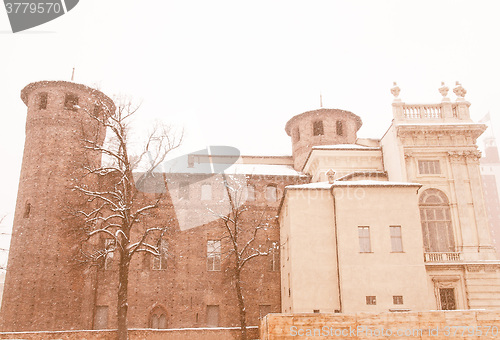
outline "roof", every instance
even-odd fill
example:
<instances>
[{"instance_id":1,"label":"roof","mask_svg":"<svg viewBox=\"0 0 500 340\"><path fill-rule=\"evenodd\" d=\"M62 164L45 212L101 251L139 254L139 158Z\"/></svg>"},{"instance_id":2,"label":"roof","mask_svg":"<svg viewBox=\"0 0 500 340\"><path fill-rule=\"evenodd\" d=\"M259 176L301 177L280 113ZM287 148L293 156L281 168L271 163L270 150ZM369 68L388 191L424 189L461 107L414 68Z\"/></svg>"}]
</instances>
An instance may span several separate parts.
<instances>
[{"instance_id":1,"label":"roof","mask_svg":"<svg viewBox=\"0 0 500 340\"><path fill-rule=\"evenodd\" d=\"M282 176L305 176L304 174L295 170L292 166L275 164L248 164L236 163L232 164L218 163L196 163L189 167L187 163L180 162L178 163L170 163L166 166L156 168L153 172L162 173L169 173L173 174L177 173L182 174L213 174L217 173L234 174L257 175Z\"/></svg>"}]
</instances>

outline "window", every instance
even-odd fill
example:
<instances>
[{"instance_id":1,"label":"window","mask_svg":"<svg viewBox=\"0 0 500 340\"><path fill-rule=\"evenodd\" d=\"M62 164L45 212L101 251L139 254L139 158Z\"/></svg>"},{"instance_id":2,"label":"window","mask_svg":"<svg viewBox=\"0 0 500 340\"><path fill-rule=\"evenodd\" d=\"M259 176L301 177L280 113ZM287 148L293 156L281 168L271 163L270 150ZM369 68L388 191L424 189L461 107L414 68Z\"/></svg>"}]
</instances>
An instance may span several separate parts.
<instances>
[{"instance_id":1,"label":"window","mask_svg":"<svg viewBox=\"0 0 500 340\"><path fill-rule=\"evenodd\" d=\"M439 174L441 173L439 160L419 160L418 163L419 173L422 174Z\"/></svg>"},{"instance_id":2,"label":"window","mask_svg":"<svg viewBox=\"0 0 500 340\"><path fill-rule=\"evenodd\" d=\"M314 308L313 313L320 313L320 310L319 309L315 309Z\"/></svg>"},{"instance_id":3,"label":"window","mask_svg":"<svg viewBox=\"0 0 500 340\"><path fill-rule=\"evenodd\" d=\"M150 328L157 329L166 329L167 327L167 323L166 312L163 308L159 307L155 307L151 313L150 322Z\"/></svg>"},{"instance_id":4,"label":"window","mask_svg":"<svg viewBox=\"0 0 500 340\"><path fill-rule=\"evenodd\" d=\"M275 202L277 199L277 187L274 185L268 185L266 188L266 200L269 202Z\"/></svg>"},{"instance_id":5,"label":"window","mask_svg":"<svg viewBox=\"0 0 500 340\"><path fill-rule=\"evenodd\" d=\"M201 200L211 200L212 198L212 186L209 184L203 184L201 187Z\"/></svg>"},{"instance_id":6,"label":"window","mask_svg":"<svg viewBox=\"0 0 500 340\"><path fill-rule=\"evenodd\" d=\"M220 271L221 269L221 244L220 240L209 240L207 243L207 270L210 271Z\"/></svg>"},{"instance_id":7,"label":"window","mask_svg":"<svg viewBox=\"0 0 500 340\"><path fill-rule=\"evenodd\" d=\"M65 98L65 102L64 105L65 109L76 111L79 99L78 96L77 96L73 94L66 94Z\"/></svg>"},{"instance_id":8,"label":"window","mask_svg":"<svg viewBox=\"0 0 500 340\"><path fill-rule=\"evenodd\" d=\"M106 329L108 326L108 306L96 306L94 321L94 329Z\"/></svg>"},{"instance_id":9,"label":"window","mask_svg":"<svg viewBox=\"0 0 500 340\"><path fill-rule=\"evenodd\" d=\"M264 318L267 314L271 313L271 305L259 305L259 319L260 319Z\"/></svg>"},{"instance_id":10,"label":"window","mask_svg":"<svg viewBox=\"0 0 500 340\"><path fill-rule=\"evenodd\" d=\"M189 182L183 182L179 183L179 198L182 199L189 199Z\"/></svg>"},{"instance_id":11,"label":"window","mask_svg":"<svg viewBox=\"0 0 500 340\"><path fill-rule=\"evenodd\" d=\"M455 310L456 308L456 304L455 297L454 288L440 288L439 291L440 302L441 310Z\"/></svg>"},{"instance_id":12,"label":"window","mask_svg":"<svg viewBox=\"0 0 500 340\"><path fill-rule=\"evenodd\" d=\"M316 136L320 135L324 135L323 122L321 121L317 121L313 122L313 135Z\"/></svg>"},{"instance_id":13,"label":"window","mask_svg":"<svg viewBox=\"0 0 500 340\"><path fill-rule=\"evenodd\" d=\"M168 249L167 242L165 239L161 239L158 248L158 250L160 254L159 256L154 256L153 259L153 270L163 270L167 269Z\"/></svg>"},{"instance_id":14,"label":"window","mask_svg":"<svg viewBox=\"0 0 500 340\"><path fill-rule=\"evenodd\" d=\"M105 239L105 250L104 265L104 269L107 270L111 268L112 262L114 256L114 252L115 240L113 239Z\"/></svg>"},{"instance_id":15,"label":"window","mask_svg":"<svg viewBox=\"0 0 500 340\"><path fill-rule=\"evenodd\" d=\"M255 201L255 186L253 185L248 185L247 188L247 201Z\"/></svg>"},{"instance_id":16,"label":"window","mask_svg":"<svg viewBox=\"0 0 500 340\"><path fill-rule=\"evenodd\" d=\"M398 305L402 305L403 303L403 296L393 296L393 304Z\"/></svg>"},{"instance_id":17,"label":"window","mask_svg":"<svg viewBox=\"0 0 500 340\"><path fill-rule=\"evenodd\" d=\"M336 132L338 136L343 136L343 122L341 121L336 121Z\"/></svg>"},{"instance_id":18,"label":"window","mask_svg":"<svg viewBox=\"0 0 500 340\"><path fill-rule=\"evenodd\" d=\"M207 305L207 326L210 327L218 327L219 325L219 305Z\"/></svg>"},{"instance_id":19,"label":"window","mask_svg":"<svg viewBox=\"0 0 500 340\"><path fill-rule=\"evenodd\" d=\"M277 241L271 241L268 243L269 255L269 270L272 271L279 271L280 269L280 261L279 246L279 242Z\"/></svg>"},{"instance_id":20,"label":"window","mask_svg":"<svg viewBox=\"0 0 500 340\"><path fill-rule=\"evenodd\" d=\"M24 213L23 216L23 218L29 218L31 210L31 204L27 202L26 201Z\"/></svg>"},{"instance_id":21,"label":"window","mask_svg":"<svg viewBox=\"0 0 500 340\"><path fill-rule=\"evenodd\" d=\"M363 253L367 253L371 252L370 231L369 227L367 226L359 226L358 228L360 252Z\"/></svg>"},{"instance_id":22,"label":"window","mask_svg":"<svg viewBox=\"0 0 500 340\"><path fill-rule=\"evenodd\" d=\"M401 226L390 226L391 249L392 252L403 252L402 241Z\"/></svg>"},{"instance_id":23,"label":"window","mask_svg":"<svg viewBox=\"0 0 500 340\"><path fill-rule=\"evenodd\" d=\"M419 201L419 205L425 252L455 252L455 245L448 200L445 194L439 190L435 189L427 189L421 195Z\"/></svg>"},{"instance_id":24,"label":"window","mask_svg":"<svg viewBox=\"0 0 500 340\"><path fill-rule=\"evenodd\" d=\"M40 93L39 98L39 108L40 110L44 110L47 109L48 95L47 93L43 92L44 93Z\"/></svg>"},{"instance_id":25,"label":"window","mask_svg":"<svg viewBox=\"0 0 500 340\"><path fill-rule=\"evenodd\" d=\"M366 305L376 305L376 296L366 296Z\"/></svg>"}]
</instances>

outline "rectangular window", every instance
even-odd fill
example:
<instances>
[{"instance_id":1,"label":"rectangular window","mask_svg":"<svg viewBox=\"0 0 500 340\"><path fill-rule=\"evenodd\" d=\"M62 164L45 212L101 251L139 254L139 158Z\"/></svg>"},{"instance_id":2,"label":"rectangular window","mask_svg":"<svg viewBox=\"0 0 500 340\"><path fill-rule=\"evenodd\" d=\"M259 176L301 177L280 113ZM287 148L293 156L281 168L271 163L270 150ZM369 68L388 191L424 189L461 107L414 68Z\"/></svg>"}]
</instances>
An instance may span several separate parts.
<instances>
[{"instance_id":1,"label":"rectangular window","mask_svg":"<svg viewBox=\"0 0 500 340\"><path fill-rule=\"evenodd\" d=\"M207 326L210 327L218 327L219 325L219 305L207 305Z\"/></svg>"},{"instance_id":2,"label":"rectangular window","mask_svg":"<svg viewBox=\"0 0 500 340\"><path fill-rule=\"evenodd\" d=\"M255 186L251 185L248 185L247 188L247 201L255 201Z\"/></svg>"},{"instance_id":3,"label":"rectangular window","mask_svg":"<svg viewBox=\"0 0 500 340\"><path fill-rule=\"evenodd\" d=\"M201 187L201 200L212 200L212 186L209 184L203 184Z\"/></svg>"},{"instance_id":4,"label":"rectangular window","mask_svg":"<svg viewBox=\"0 0 500 340\"><path fill-rule=\"evenodd\" d=\"M105 249L104 268L106 270L111 269L113 257L114 257L114 248L115 240L113 239L105 239Z\"/></svg>"},{"instance_id":5,"label":"rectangular window","mask_svg":"<svg viewBox=\"0 0 500 340\"><path fill-rule=\"evenodd\" d=\"M454 288L440 288L439 290L440 300L441 310L455 310L456 308L456 304L455 297Z\"/></svg>"},{"instance_id":6,"label":"rectangular window","mask_svg":"<svg viewBox=\"0 0 500 340\"><path fill-rule=\"evenodd\" d=\"M366 296L366 305L376 305L376 296Z\"/></svg>"},{"instance_id":7,"label":"rectangular window","mask_svg":"<svg viewBox=\"0 0 500 340\"><path fill-rule=\"evenodd\" d=\"M418 163L419 173L422 174L441 174L440 165L440 164L439 160L419 160Z\"/></svg>"},{"instance_id":8,"label":"rectangular window","mask_svg":"<svg viewBox=\"0 0 500 340\"><path fill-rule=\"evenodd\" d=\"M40 93L39 100L39 108L40 110L44 110L47 109L48 95L47 93L43 92L44 93Z\"/></svg>"},{"instance_id":9,"label":"rectangular window","mask_svg":"<svg viewBox=\"0 0 500 340\"><path fill-rule=\"evenodd\" d=\"M370 231L369 227L367 226L359 226L358 228L360 252L363 253L367 253L371 252Z\"/></svg>"},{"instance_id":10,"label":"rectangular window","mask_svg":"<svg viewBox=\"0 0 500 340\"><path fill-rule=\"evenodd\" d=\"M163 270L167 269L168 249L167 245L167 241L165 239L161 239L159 245L158 250L160 254L159 256L154 256L153 259L153 270Z\"/></svg>"},{"instance_id":11,"label":"rectangular window","mask_svg":"<svg viewBox=\"0 0 500 340\"><path fill-rule=\"evenodd\" d=\"M182 199L189 199L189 182L183 182L179 183L179 198Z\"/></svg>"},{"instance_id":12,"label":"rectangular window","mask_svg":"<svg viewBox=\"0 0 500 340\"><path fill-rule=\"evenodd\" d=\"M338 136L342 136L343 134L343 122L341 121L336 121L336 132Z\"/></svg>"},{"instance_id":13,"label":"rectangular window","mask_svg":"<svg viewBox=\"0 0 500 340\"><path fill-rule=\"evenodd\" d=\"M64 105L65 109L76 111L79 100L78 96L77 96L73 94L66 94L65 98L65 102Z\"/></svg>"},{"instance_id":14,"label":"rectangular window","mask_svg":"<svg viewBox=\"0 0 500 340\"><path fill-rule=\"evenodd\" d=\"M108 325L108 306L96 306L95 316L94 323L94 329L107 329Z\"/></svg>"},{"instance_id":15,"label":"rectangular window","mask_svg":"<svg viewBox=\"0 0 500 340\"><path fill-rule=\"evenodd\" d=\"M403 303L403 296L393 296L393 304L396 305L402 305Z\"/></svg>"},{"instance_id":16,"label":"rectangular window","mask_svg":"<svg viewBox=\"0 0 500 340\"><path fill-rule=\"evenodd\" d=\"M390 226L391 247L393 253L394 252L403 252L402 241L401 226Z\"/></svg>"},{"instance_id":17,"label":"rectangular window","mask_svg":"<svg viewBox=\"0 0 500 340\"><path fill-rule=\"evenodd\" d=\"M269 202L275 202L277 199L277 187L273 185L268 185L266 188L266 200Z\"/></svg>"},{"instance_id":18,"label":"rectangular window","mask_svg":"<svg viewBox=\"0 0 500 340\"><path fill-rule=\"evenodd\" d=\"M320 135L324 135L323 122L321 121L317 121L313 122L313 135L316 136Z\"/></svg>"},{"instance_id":19,"label":"rectangular window","mask_svg":"<svg viewBox=\"0 0 500 340\"><path fill-rule=\"evenodd\" d=\"M220 271L221 269L221 241L219 240L211 240L207 241L207 270L210 271Z\"/></svg>"},{"instance_id":20,"label":"rectangular window","mask_svg":"<svg viewBox=\"0 0 500 340\"><path fill-rule=\"evenodd\" d=\"M271 241L268 243L269 255L269 270L272 271L279 271L280 269L280 259L279 246L279 242L275 241Z\"/></svg>"}]
</instances>

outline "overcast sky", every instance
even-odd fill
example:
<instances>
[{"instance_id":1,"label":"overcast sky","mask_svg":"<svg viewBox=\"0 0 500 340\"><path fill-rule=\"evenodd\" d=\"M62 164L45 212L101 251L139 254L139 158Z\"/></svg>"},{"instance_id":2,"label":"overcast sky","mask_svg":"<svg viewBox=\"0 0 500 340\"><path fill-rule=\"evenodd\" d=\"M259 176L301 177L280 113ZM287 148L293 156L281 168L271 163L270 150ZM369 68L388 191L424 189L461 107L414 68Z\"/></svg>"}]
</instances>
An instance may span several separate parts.
<instances>
[{"instance_id":1,"label":"overcast sky","mask_svg":"<svg viewBox=\"0 0 500 340\"><path fill-rule=\"evenodd\" d=\"M456 99L451 90L458 79L467 91L466 99L470 101L472 118L477 121L490 111L494 125L500 113L500 73L499 66L500 1L437 1L375 1L254 1L192 1L82 0L75 8L62 17L24 32L12 34L5 9L0 8L0 214L9 214L3 224L7 229L12 222L23 149L26 108L20 98L20 90L30 82L45 80L70 80L72 68L76 66L75 81L98 88L108 95L129 95L143 104L137 118L137 126L145 126L157 117L186 129L185 153L211 145L229 145L239 148L243 154L287 155L291 153L290 141L283 129L287 120L304 111L319 108L319 93L323 93L323 106L349 110L360 116L364 124L357 136L380 138L389 126L392 118L390 89L394 80L398 82L403 102L433 103L442 100L437 88L443 80L450 88L451 100Z\"/></svg>"}]
</instances>

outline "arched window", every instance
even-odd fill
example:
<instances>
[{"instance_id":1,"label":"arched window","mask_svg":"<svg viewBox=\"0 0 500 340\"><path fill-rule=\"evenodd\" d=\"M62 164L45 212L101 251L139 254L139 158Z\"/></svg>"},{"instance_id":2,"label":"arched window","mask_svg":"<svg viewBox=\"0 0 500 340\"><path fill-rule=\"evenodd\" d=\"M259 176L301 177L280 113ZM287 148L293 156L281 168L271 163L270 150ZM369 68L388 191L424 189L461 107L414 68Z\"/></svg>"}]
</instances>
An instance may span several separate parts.
<instances>
[{"instance_id":1,"label":"arched window","mask_svg":"<svg viewBox=\"0 0 500 340\"><path fill-rule=\"evenodd\" d=\"M167 328L167 326L166 311L161 307L157 306L152 310L150 318L150 328L159 329L163 329Z\"/></svg>"},{"instance_id":2,"label":"arched window","mask_svg":"<svg viewBox=\"0 0 500 340\"><path fill-rule=\"evenodd\" d=\"M273 184L271 184L266 187L266 194L265 192L266 200L269 202L276 202L277 200L277 186Z\"/></svg>"},{"instance_id":3,"label":"arched window","mask_svg":"<svg viewBox=\"0 0 500 340\"><path fill-rule=\"evenodd\" d=\"M425 251L428 252L455 252L455 244L452 225L451 222L451 215L449 206L449 202L446 196L442 191L435 189L428 189L421 194L419 202L420 213L422 228Z\"/></svg>"}]
</instances>

